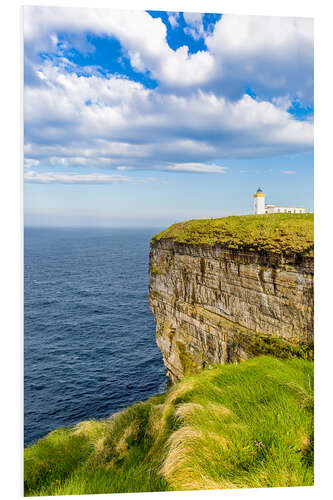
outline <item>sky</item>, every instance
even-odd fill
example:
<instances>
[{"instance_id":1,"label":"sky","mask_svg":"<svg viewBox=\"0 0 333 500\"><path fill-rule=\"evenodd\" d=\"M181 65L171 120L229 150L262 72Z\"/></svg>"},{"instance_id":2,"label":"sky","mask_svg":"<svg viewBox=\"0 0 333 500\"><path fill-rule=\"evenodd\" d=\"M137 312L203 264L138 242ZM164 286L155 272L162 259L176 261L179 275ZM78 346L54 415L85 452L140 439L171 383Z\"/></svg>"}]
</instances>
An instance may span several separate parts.
<instances>
[{"instance_id":1,"label":"sky","mask_svg":"<svg viewBox=\"0 0 333 500\"><path fill-rule=\"evenodd\" d=\"M122 227L147 226L162 227L182 220L253 213L253 193L261 186L271 204L303 206L313 212L313 21L307 18L244 16L171 12L49 7L24 7L24 140L25 224L29 226L107 226Z\"/></svg>"}]
</instances>

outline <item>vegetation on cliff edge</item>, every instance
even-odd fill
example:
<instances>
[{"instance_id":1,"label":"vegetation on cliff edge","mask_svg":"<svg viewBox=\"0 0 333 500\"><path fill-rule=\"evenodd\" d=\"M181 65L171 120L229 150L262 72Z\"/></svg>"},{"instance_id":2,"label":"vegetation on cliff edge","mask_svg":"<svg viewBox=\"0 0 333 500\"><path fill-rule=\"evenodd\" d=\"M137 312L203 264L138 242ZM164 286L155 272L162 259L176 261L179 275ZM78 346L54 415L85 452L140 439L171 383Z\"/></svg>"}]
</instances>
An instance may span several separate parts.
<instances>
[{"instance_id":1,"label":"vegetation on cliff edge","mask_svg":"<svg viewBox=\"0 0 333 500\"><path fill-rule=\"evenodd\" d=\"M263 356L234 365L218 365L207 368L197 375L186 377L163 394L136 404L106 420L82 422L75 427L58 429L25 450L25 496L152 491L312 485L313 481L313 362L299 359L283 360Z\"/></svg>"},{"instance_id":2,"label":"vegetation on cliff edge","mask_svg":"<svg viewBox=\"0 0 333 500\"><path fill-rule=\"evenodd\" d=\"M308 213L306 214L276 214L233 216L222 218L192 220L175 224L153 237L152 243L165 238L169 238L177 242L198 245L208 245L212 246L218 244L231 249L245 249L251 251L265 251L280 254L300 254L306 256L313 256L314 242L314 214Z\"/></svg>"}]
</instances>

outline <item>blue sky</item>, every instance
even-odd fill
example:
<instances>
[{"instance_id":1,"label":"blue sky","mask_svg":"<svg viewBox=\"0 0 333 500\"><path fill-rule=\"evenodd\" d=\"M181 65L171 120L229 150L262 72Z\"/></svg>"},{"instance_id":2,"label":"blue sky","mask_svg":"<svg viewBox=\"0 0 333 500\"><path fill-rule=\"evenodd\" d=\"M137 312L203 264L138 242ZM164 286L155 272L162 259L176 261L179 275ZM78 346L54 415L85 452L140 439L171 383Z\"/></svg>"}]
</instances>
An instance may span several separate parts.
<instances>
[{"instance_id":1,"label":"blue sky","mask_svg":"<svg viewBox=\"0 0 333 500\"><path fill-rule=\"evenodd\" d=\"M122 11L103 9L24 7L25 68L25 221L27 225L162 226L185 219L253 213L252 194L260 185L267 194L267 202L286 205L295 204L313 211L313 25L310 19L166 12Z\"/></svg>"}]
</instances>

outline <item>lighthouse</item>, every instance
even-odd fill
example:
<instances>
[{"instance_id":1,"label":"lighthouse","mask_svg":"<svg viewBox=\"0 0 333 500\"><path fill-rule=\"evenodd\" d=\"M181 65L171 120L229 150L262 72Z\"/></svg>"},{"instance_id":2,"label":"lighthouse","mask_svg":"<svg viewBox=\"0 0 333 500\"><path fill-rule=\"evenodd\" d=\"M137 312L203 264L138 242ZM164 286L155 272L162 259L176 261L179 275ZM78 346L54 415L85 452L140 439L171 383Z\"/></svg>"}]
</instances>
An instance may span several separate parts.
<instances>
[{"instance_id":1,"label":"lighthouse","mask_svg":"<svg viewBox=\"0 0 333 500\"><path fill-rule=\"evenodd\" d=\"M254 195L254 214L265 214L265 195L259 187L255 194Z\"/></svg>"},{"instance_id":2,"label":"lighthouse","mask_svg":"<svg viewBox=\"0 0 333 500\"><path fill-rule=\"evenodd\" d=\"M254 197L254 214L261 214L290 213L295 214L306 213L306 209L304 207L286 206L278 206L270 204L265 204L265 195L260 187L253 195Z\"/></svg>"}]
</instances>

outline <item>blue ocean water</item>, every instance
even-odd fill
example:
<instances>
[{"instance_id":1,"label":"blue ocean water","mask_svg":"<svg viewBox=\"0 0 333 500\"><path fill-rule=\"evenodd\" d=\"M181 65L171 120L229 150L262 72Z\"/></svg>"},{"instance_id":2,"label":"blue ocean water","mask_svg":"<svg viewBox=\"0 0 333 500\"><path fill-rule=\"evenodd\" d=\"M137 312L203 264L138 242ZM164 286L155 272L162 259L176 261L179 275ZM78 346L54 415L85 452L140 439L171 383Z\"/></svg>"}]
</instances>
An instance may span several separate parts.
<instances>
[{"instance_id":1,"label":"blue ocean water","mask_svg":"<svg viewBox=\"0 0 333 500\"><path fill-rule=\"evenodd\" d=\"M144 400L166 388L166 377L161 355L155 341L155 326L153 316L148 307L148 260L150 239L157 229L139 229L25 228L24 295L24 429L25 445L31 444L50 431L61 426L70 426L80 421L91 418L104 418L136 401Z\"/></svg>"}]
</instances>

